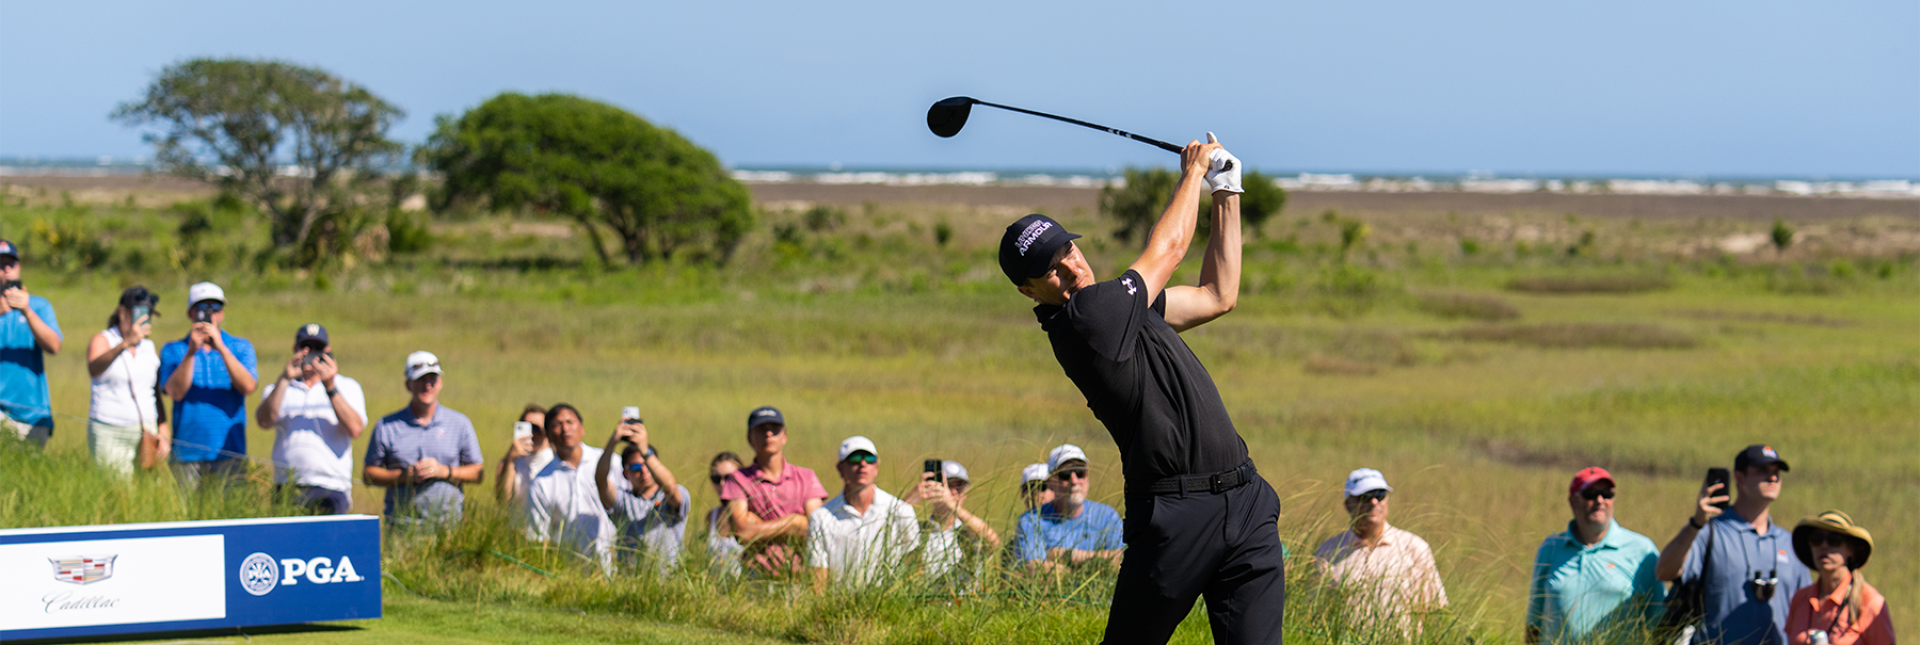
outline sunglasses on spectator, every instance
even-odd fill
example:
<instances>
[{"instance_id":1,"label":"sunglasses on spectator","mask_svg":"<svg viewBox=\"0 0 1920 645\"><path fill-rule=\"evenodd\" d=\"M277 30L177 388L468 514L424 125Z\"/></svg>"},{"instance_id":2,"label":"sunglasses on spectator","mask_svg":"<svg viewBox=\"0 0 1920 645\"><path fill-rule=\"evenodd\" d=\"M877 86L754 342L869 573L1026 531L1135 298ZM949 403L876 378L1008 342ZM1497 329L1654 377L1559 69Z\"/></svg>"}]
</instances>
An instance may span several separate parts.
<instances>
[{"instance_id":1,"label":"sunglasses on spectator","mask_svg":"<svg viewBox=\"0 0 1920 645\"><path fill-rule=\"evenodd\" d=\"M1374 501L1385 501L1388 497L1389 491L1382 489L1375 489L1377 490L1368 491L1353 497L1356 499L1369 502Z\"/></svg>"},{"instance_id":2,"label":"sunglasses on spectator","mask_svg":"<svg viewBox=\"0 0 1920 645\"><path fill-rule=\"evenodd\" d=\"M197 303L192 308L198 310L203 310L211 312L219 312L223 310L224 306L222 302L214 300L210 300Z\"/></svg>"},{"instance_id":3,"label":"sunglasses on spectator","mask_svg":"<svg viewBox=\"0 0 1920 645\"><path fill-rule=\"evenodd\" d=\"M716 486L720 485L727 477L726 475L714 474L710 474L709 478L711 483Z\"/></svg>"},{"instance_id":4,"label":"sunglasses on spectator","mask_svg":"<svg viewBox=\"0 0 1920 645\"><path fill-rule=\"evenodd\" d=\"M1579 494L1582 498L1588 501L1592 501L1598 498L1602 498L1610 500L1615 498L1616 493L1613 488L1589 488L1581 491Z\"/></svg>"},{"instance_id":5,"label":"sunglasses on spectator","mask_svg":"<svg viewBox=\"0 0 1920 645\"><path fill-rule=\"evenodd\" d=\"M1827 531L1818 531L1812 533L1807 539L1809 546L1832 546L1836 547L1848 544L1848 536L1843 535Z\"/></svg>"},{"instance_id":6,"label":"sunglasses on spectator","mask_svg":"<svg viewBox=\"0 0 1920 645\"><path fill-rule=\"evenodd\" d=\"M856 453L846 457L845 462L851 464L877 464L878 460L878 456L868 453Z\"/></svg>"},{"instance_id":7,"label":"sunglasses on spectator","mask_svg":"<svg viewBox=\"0 0 1920 645\"><path fill-rule=\"evenodd\" d=\"M1077 469L1068 469L1060 471L1054 475L1054 479L1063 482L1069 481L1075 477L1084 480L1088 478L1088 471L1085 469Z\"/></svg>"},{"instance_id":8,"label":"sunglasses on spectator","mask_svg":"<svg viewBox=\"0 0 1920 645\"><path fill-rule=\"evenodd\" d=\"M634 463L626 466L626 470L629 472L640 472L646 469L646 465L643 463Z\"/></svg>"},{"instance_id":9,"label":"sunglasses on spectator","mask_svg":"<svg viewBox=\"0 0 1920 645\"><path fill-rule=\"evenodd\" d=\"M6 257L4 258L0 258L0 269L8 269L20 265L18 258Z\"/></svg>"}]
</instances>

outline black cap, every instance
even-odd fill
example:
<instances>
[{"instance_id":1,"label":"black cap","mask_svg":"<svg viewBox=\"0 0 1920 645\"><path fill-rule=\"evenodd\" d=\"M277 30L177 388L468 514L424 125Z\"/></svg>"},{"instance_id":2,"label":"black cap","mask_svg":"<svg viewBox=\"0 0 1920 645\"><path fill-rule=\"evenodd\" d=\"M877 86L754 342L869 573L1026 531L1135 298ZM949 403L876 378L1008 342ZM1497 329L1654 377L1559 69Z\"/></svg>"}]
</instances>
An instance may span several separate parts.
<instances>
[{"instance_id":1,"label":"black cap","mask_svg":"<svg viewBox=\"0 0 1920 645\"><path fill-rule=\"evenodd\" d=\"M154 307L159 301L159 297L143 286L136 285L123 291L119 300L119 306L130 307L144 305L150 308Z\"/></svg>"},{"instance_id":2,"label":"black cap","mask_svg":"<svg viewBox=\"0 0 1920 645\"><path fill-rule=\"evenodd\" d=\"M11 256L19 260L20 255L17 246L13 242L4 239L0 239L0 256Z\"/></svg>"},{"instance_id":3,"label":"black cap","mask_svg":"<svg viewBox=\"0 0 1920 645\"><path fill-rule=\"evenodd\" d=\"M300 327L296 333L295 348L312 340L324 345L330 344L328 333L324 327L316 323L308 323Z\"/></svg>"},{"instance_id":4,"label":"black cap","mask_svg":"<svg viewBox=\"0 0 1920 645\"><path fill-rule=\"evenodd\" d=\"M1052 263L1053 256L1063 244L1080 236L1067 231L1056 221L1042 214L1031 214L1018 219L1006 229L999 247L999 262L1004 273L1017 286L1025 286L1028 280L1042 276Z\"/></svg>"},{"instance_id":5,"label":"black cap","mask_svg":"<svg viewBox=\"0 0 1920 645\"><path fill-rule=\"evenodd\" d=\"M1776 451L1768 445L1755 444L1747 447L1736 455L1734 469L1738 471L1743 471L1751 467L1763 466L1771 464L1778 464L1782 472L1790 471L1789 465L1779 457Z\"/></svg>"},{"instance_id":6,"label":"black cap","mask_svg":"<svg viewBox=\"0 0 1920 645\"><path fill-rule=\"evenodd\" d=\"M762 424L773 423L785 426L784 418L780 410L771 406L763 406L753 410L749 415L746 426L749 430Z\"/></svg>"}]
</instances>

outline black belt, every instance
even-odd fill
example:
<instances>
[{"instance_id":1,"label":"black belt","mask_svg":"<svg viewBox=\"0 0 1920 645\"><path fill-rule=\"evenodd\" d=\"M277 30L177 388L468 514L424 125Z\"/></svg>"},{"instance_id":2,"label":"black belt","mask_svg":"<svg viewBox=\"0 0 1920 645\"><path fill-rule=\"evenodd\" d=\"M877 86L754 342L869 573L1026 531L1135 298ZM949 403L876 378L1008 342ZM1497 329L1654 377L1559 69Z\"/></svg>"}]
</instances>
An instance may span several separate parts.
<instances>
[{"instance_id":1,"label":"black belt","mask_svg":"<svg viewBox=\"0 0 1920 645\"><path fill-rule=\"evenodd\" d=\"M1200 492L1218 493L1228 491L1253 481L1258 476L1254 464L1250 461L1234 469L1210 474L1172 476L1161 479L1150 487L1149 492L1156 495L1161 494Z\"/></svg>"}]
</instances>

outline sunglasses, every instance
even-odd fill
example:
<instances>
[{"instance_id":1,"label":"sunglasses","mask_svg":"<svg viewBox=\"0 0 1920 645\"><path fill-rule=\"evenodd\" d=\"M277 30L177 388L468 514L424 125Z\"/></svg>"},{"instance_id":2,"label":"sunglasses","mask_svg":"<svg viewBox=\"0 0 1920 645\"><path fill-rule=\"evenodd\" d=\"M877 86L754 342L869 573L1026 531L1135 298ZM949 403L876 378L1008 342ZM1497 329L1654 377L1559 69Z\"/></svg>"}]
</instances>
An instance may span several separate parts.
<instances>
[{"instance_id":1,"label":"sunglasses","mask_svg":"<svg viewBox=\"0 0 1920 645\"><path fill-rule=\"evenodd\" d=\"M726 475L710 474L709 479L712 485L719 486L727 477Z\"/></svg>"},{"instance_id":2,"label":"sunglasses","mask_svg":"<svg viewBox=\"0 0 1920 645\"><path fill-rule=\"evenodd\" d=\"M1850 537L1828 531L1819 531L1811 534L1807 539L1809 546L1831 546L1835 547L1847 545Z\"/></svg>"},{"instance_id":3,"label":"sunglasses","mask_svg":"<svg viewBox=\"0 0 1920 645\"><path fill-rule=\"evenodd\" d=\"M1369 491L1353 497L1356 499L1369 502L1376 501L1385 501L1388 497L1389 491L1382 489L1378 489Z\"/></svg>"},{"instance_id":4,"label":"sunglasses","mask_svg":"<svg viewBox=\"0 0 1920 645\"><path fill-rule=\"evenodd\" d=\"M1579 494L1584 500L1592 501L1598 498L1602 498L1610 500L1615 498L1616 493L1614 489L1610 488L1598 489L1589 488L1581 491Z\"/></svg>"},{"instance_id":5,"label":"sunglasses","mask_svg":"<svg viewBox=\"0 0 1920 645\"><path fill-rule=\"evenodd\" d=\"M1053 478L1062 482L1066 482L1076 477L1083 480L1087 479L1089 472L1085 469L1068 469L1057 472Z\"/></svg>"},{"instance_id":6,"label":"sunglasses","mask_svg":"<svg viewBox=\"0 0 1920 645\"><path fill-rule=\"evenodd\" d=\"M214 300L209 300L194 304L192 309L213 312L218 312L223 311L224 303Z\"/></svg>"},{"instance_id":7,"label":"sunglasses","mask_svg":"<svg viewBox=\"0 0 1920 645\"><path fill-rule=\"evenodd\" d=\"M0 259L0 269L5 269L12 268L20 264L19 260L14 258L10 258Z\"/></svg>"},{"instance_id":8,"label":"sunglasses","mask_svg":"<svg viewBox=\"0 0 1920 645\"><path fill-rule=\"evenodd\" d=\"M850 464L877 464L879 459L876 455L865 453L855 453L847 457L844 461Z\"/></svg>"},{"instance_id":9,"label":"sunglasses","mask_svg":"<svg viewBox=\"0 0 1920 645\"><path fill-rule=\"evenodd\" d=\"M643 463L634 463L626 466L627 472L633 472L635 473L644 471L647 466Z\"/></svg>"}]
</instances>

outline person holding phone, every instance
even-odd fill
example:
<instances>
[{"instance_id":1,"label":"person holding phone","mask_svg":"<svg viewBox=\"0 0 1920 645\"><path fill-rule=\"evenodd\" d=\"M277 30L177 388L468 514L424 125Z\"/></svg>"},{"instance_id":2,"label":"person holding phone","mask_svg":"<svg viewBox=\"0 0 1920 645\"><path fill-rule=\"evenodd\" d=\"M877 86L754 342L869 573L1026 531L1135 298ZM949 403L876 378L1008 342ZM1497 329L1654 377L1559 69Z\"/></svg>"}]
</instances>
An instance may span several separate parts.
<instances>
[{"instance_id":1,"label":"person holding phone","mask_svg":"<svg viewBox=\"0 0 1920 645\"><path fill-rule=\"evenodd\" d=\"M174 402L172 464L176 482L188 490L197 489L206 477L224 481L244 473L246 454L246 398L258 388L256 353L250 341L224 331L226 297L221 286L203 281L188 288L188 316L192 326L186 338L170 342L161 349L160 379L169 398Z\"/></svg>"},{"instance_id":2,"label":"person holding phone","mask_svg":"<svg viewBox=\"0 0 1920 645\"><path fill-rule=\"evenodd\" d=\"M43 297L29 294L21 281L22 267L20 252L14 243L0 239L0 424L11 430L19 438L44 448L54 429L44 358L59 353L63 338L53 306Z\"/></svg>"},{"instance_id":3,"label":"person holding phone","mask_svg":"<svg viewBox=\"0 0 1920 645\"><path fill-rule=\"evenodd\" d=\"M546 408L538 404L528 403L514 424L509 447L497 466L495 489L496 500L507 508L517 509L519 514L524 515L525 495L533 474L543 468L553 455L545 437Z\"/></svg>"},{"instance_id":4,"label":"person holding phone","mask_svg":"<svg viewBox=\"0 0 1920 645\"><path fill-rule=\"evenodd\" d=\"M1728 486L1711 478L1702 488L1686 523L1660 553L1655 574L1660 581L1678 581L1676 588L1700 582L1703 616L1693 640L1721 645L1774 645L1789 642L1785 631L1792 592L1812 583L1810 571L1794 555L1791 533L1770 520L1770 507L1781 495L1783 477L1790 467L1771 446L1755 444L1737 453L1731 473L1733 488L1739 493L1730 500Z\"/></svg>"},{"instance_id":5,"label":"person holding phone","mask_svg":"<svg viewBox=\"0 0 1920 645\"><path fill-rule=\"evenodd\" d=\"M151 338L151 324L159 298L143 286L133 286L122 292L117 307L107 320L106 328L94 335L88 343L87 365L91 381L91 402L88 424L88 442L97 464L124 476L132 473L136 464L146 469L170 450L171 430L162 407L158 403L160 395L158 376L160 359Z\"/></svg>"},{"instance_id":6,"label":"person holding phone","mask_svg":"<svg viewBox=\"0 0 1920 645\"><path fill-rule=\"evenodd\" d=\"M660 457L636 408L628 407L623 412L621 423L614 430L597 462L595 480L600 500L617 532L615 547L624 566L635 569L643 561L652 565L663 576L671 572L680 560L687 520L692 508L690 492L680 484ZM616 451L620 457L617 476L613 464Z\"/></svg>"},{"instance_id":7,"label":"person holding phone","mask_svg":"<svg viewBox=\"0 0 1920 645\"><path fill-rule=\"evenodd\" d=\"M1001 548L1002 542L997 532L965 506L971 488L969 472L962 463L950 460L929 459L924 462L921 483L904 498L908 504L929 509L922 531L924 541L922 556L925 576L944 581L953 589L962 590L980 576L985 562L985 555Z\"/></svg>"},{"instance_id":8,"label":"person holding phone","mask_svg":"<svg viewBox=\"0 0 1920 645\"><path fill-rule=\"evenodd\" d=\"M340 373L332 354L328 330L316 323L309 323L296 330L293 353L275 383L267 386L254 415L261 429L276 431L273 455L276 488L292 486L297 502L317 515L344 514L350 511L352 483L352 443L366 427L367 416L364 392L357 381Z\"/></svg>"}]
</instances>

